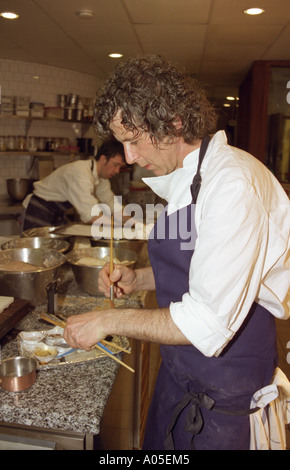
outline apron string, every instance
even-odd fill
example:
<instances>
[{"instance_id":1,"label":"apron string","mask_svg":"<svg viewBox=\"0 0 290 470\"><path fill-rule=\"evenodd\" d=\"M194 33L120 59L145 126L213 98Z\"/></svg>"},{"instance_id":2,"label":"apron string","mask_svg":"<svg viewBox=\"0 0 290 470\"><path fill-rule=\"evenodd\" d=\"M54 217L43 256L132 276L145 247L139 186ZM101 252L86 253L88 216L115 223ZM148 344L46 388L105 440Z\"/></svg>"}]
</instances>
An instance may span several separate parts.
<instances>
[{"instance_id":1,"label":"apron string","mask_svg":"<svg viewBox=\"0 0 290 470\"><path fill-rule=\"evenodd\" d=\"M257 407L252 409L236 410L229 410L218 407L215 406L215 401L204 392L198 393L190 391L191 392L186 393L177 405L174 410L168 427L166 433L164 444L166 450L175 450L173 435L173 430L180 414L189 404L191 404L186 417L184 429L193 435L192 439L200 432L203 426L203 420L202 413L200 408L203 407L208 410L223 414L235 416L243 416L253 414L261 408Z\"/></svg>"},{"instance_id":2,"label":"apron string","mask_svg":"<svg viewBox=\"0 0 290 470\"><path fill-rule=\"evenodd\" d=\"M197 169L197 171L194 177L190 188L191 190L192 200L192 204L196 204L197 199L198 195L201 185L202 179L200 173L202 162L206 153L207 148L210 141L210 137L208 134L202 141L199 154L199 159Z\"/></svg>"},{"instance_id":3,"label":"apron string","mask_svg":"<svg viewBox=\"0 0 290 470\"><path fill-rule=\"evenodd\" d=\"M192 404L186 417L185 429L193 434L193 436L199 433L203 425L203 419L202 414L200 408L202 406L209 410L214 406L214 400L209 397L206 393L196 393L191 391L186 393L178 404L175 408L172 415L171 420L167 429L164 444L166 450L175 450L172 432L180 414L187 405Z\"/></svg>"}]
</instances>

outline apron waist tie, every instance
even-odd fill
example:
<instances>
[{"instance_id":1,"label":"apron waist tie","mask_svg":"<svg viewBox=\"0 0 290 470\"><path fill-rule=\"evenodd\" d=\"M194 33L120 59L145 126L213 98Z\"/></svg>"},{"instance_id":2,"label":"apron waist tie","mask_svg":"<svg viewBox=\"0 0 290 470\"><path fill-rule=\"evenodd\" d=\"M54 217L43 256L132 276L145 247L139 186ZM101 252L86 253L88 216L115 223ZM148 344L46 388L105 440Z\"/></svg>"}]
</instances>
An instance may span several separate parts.
<instances>
[{"instance_id":1,"label":"apron waist tie","mask_svg":"<svg viewBox=\"0 0 290 470\"><path fill-rule=\"evenodd\" d=\"M201 431L203 424L203 419L200 407L202 407L219 413L236 416L245 416L254 413L260 409L257 407L252 409L238 410L229 410L221 408L215 406L215 401L204 392L198 393L190 391L185 394L174 410L168 427L166 433L164 444L166 450L175 450L174 442L172 433L179 416L182 411L190 404L191 405L186 416L185 426L185 430L191 433L193 437Z\"/></svg>"}]
</instances>

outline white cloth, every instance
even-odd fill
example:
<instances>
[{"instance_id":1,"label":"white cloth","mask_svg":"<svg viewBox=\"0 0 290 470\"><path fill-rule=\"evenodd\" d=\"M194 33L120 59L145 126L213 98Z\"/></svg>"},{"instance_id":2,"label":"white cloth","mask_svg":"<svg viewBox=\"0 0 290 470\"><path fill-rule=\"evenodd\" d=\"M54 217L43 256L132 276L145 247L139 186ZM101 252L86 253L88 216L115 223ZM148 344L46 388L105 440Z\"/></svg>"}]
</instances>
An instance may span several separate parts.
<instances>
[{"instance_id":1,"label":"white cloth","mask_svg":"<svg viewBox=\"0 0 290 470\"><path fill-rule=\"evenodd\" d=\"M290 203L285 191L270 171L258 160L242 150L229 146L224 132L220 130L211 140L201 169L202 183L196 206L195 217L197 240L191 261L189 277L189 292L185 293L181 301L169 305L172 319L188 340L206 356L218 356L240 327L247 315L254 301L262 305L278 318L283 319L289 318L289 301L290 269L286 262L289 247ZM165 176L142 179L152 190L169 203L169 214L191 203L190 185L196 172L199 150L195 150L184 159L183 167Z\"/></svg>"},{"instance_id":2,"label":"white cloth","mask_svg":"<svg viewBox=\"0 0 290 470\"><path fill-rule=\"evenodd\" d=\"M263 388L255 393L252 398L250 408L252 409L257 407L261 409L250 415L250 427L251 431L250 450L286 450L286 438L285 425L290 423L290 384L287 378L280 368L276 368L272 384Z\"/></svg>"},{"instance_id":3,"label":"white cloth","mask_svg":"<svg viewBox=\"0 0 290 470\"><path fill-rule=\"evenodd\" d=\"M114 211L114 197L109 180L98 177L96 161L93 161L93 172L91 168L92 160L87 160L80 160L63 165L54 171L49 175L43 179L34 183L34 194L39 197L47 201L62 202L68 201L72 204L78 213L82 221L86 223L90 221L92 217L91 212L93 207L100 202L109 205L111 211ZM23 203L23 207L27 207L30 195Z\"/></svg>"}]
</instances>

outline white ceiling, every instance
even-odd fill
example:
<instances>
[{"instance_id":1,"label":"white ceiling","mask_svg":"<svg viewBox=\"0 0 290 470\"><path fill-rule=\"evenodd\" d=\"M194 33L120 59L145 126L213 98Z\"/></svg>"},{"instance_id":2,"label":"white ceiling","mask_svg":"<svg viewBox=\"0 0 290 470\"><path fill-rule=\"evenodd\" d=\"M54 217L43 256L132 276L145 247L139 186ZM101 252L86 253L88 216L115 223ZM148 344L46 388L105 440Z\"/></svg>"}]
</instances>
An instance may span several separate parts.
<instances>
[{"instance_id":1,"label":"white ceiling","mask_svg":"<svg viewBox=\"0 0 290 470\"><path fill-rule=\"evenodd\" d=\"M184 67L207 87L212 98L218 100L230 94L236 94L241 83L254 60L290 60L290 0L0 0L0 11L15 11L20 15L19 19L13 21L0 18L0 58L42 63L80 71L102 77L113 70L117 62L107 56L112 52L121 52L126 57L139 54L160 54ZM258 16L248 16L243 13L244 9L255 6L263 8L265 13ZM91 9L94 13L93 19L81 19L74 13L82 9Z\"/></svg>"}]
</instances>

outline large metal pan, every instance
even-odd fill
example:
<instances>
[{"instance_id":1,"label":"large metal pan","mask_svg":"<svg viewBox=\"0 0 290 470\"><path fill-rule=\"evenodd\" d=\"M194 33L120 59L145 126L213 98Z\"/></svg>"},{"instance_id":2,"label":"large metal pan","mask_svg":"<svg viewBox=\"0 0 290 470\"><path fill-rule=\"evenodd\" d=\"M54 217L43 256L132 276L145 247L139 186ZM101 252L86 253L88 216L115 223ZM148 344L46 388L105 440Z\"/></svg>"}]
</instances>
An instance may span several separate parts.
<instances>
[{"instance_id":1,"label":"large metal pan","mask_svg":"<svg viewBox=\"0 0 290 470\"><path fill-rule=\"evenodd\" d=\"M66 257L61 253L55 250L26 248L14 248L0 252L0 295L9 296L24 299L30 301L32 305L36 306L47 302L46 286L57 278L58 271L61 265L66 262ZM28 263L37 267L33 270L29 271L20 270L10 270L14 261Z\"/></svg>"},{"instance_id":2,"label":"large metal pan","mask_svg":"<svg viewBox=\"0 0 290 470\"><path fill-rule=\"evenodd\" d=\"M134 239L130 240L124 239L120 239L118 240L114 240L113 244L115 249L126 250L131 250L135 252L140 255L142 249L145 244L147 244L147 240L142 240ZM108 239L98 239L90 238L92 247L110 246L110 240Z\"/></svg>"},{"instance_id":3,"label":"large metal pan","mask_svg":"<svg viewBox=\"0 0 290 470\"><path fill-rule=\"evenodd\" d=\"M59 239L48 238L44 237L27 237L25 238L19 238L8 241L1 245L1 249L4 250L14 248L32 248L39 249L37 248L46 249L52 249L58 251L62 253L66 252L69 249L70 245L67 241Z\"/></svg>"},{"instance_id":4,"label":"large metal pan","mask_svg":"<svg viewBox=\"0 0 290 470\"><path fill-rule=\"evenodd\" d=\"M60 227L52 226L45 226L43 227L36 227L28 229L22 233L22 237L43 237L50 238L65 239L65 240L69 238L62 234L53 232L57 229L60 229Z\"/></svg>"}]
</instances>

